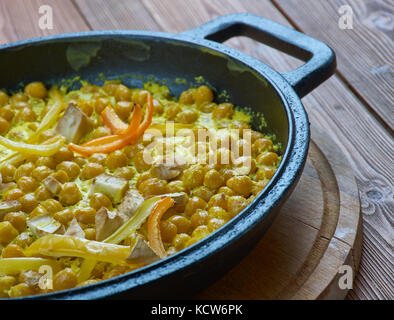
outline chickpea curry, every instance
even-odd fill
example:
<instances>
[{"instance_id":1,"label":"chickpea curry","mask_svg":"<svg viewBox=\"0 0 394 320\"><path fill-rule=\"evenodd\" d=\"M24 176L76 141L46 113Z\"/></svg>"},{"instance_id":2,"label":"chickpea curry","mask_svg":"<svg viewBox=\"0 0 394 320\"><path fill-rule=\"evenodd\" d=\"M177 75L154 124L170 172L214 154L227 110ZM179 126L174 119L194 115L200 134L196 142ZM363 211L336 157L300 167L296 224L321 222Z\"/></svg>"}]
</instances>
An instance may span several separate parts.
<instances>
[{"instance_id":1,"label":"chickpea curry","mask_svg":"<svg viewBox=\"0 0 394 320\"><path fill-rule=\"evenodd\" d=\"M186 90L177 98L171 96L168 87L154 83L146 83L143 88L130 88L118 81L107 81L101 86L83 82L77 91L65 86L47 88L40 82L33 82L25 86L24 90L13 94L0 90L0 298L12 298L53 292L91 284L129 272L181 251L207 236L222 226L243 210L265 187L277 169L281 158L271 138L251 129L251 114L228 103L215 103L214 91L204 85Z\"/></svg>"}]
</instances>

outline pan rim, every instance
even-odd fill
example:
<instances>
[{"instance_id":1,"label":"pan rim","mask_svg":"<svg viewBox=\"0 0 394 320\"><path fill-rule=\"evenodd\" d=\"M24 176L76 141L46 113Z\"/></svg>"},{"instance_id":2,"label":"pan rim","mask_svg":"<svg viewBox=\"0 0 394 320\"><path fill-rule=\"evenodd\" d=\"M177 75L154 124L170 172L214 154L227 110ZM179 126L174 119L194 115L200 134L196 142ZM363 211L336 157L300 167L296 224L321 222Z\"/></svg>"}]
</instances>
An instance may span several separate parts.
<instances>
[{"instance_id":1,"label":"pan rim","mask_svg":"<svg viewBox=\"0 0 394 320\"><path fill-rule=\"evenodd\" d=\"M289 195L291 190L297 182L306 160L310 137L308 117L298 96L290 85L279 73L260 61L237 50L215 42L182 34L177 35L168 33L147 31L107 30L105 31L91 31L61 34L19 41L0 46L0 52L4 51L22 49L26 46L37 45L50 42L69 41L81 41L93 38L99 38L122 37L142 40L173 41L195 47L201 47L225 55L254 71L272 86L281 101L286 113L289 127L288 142L279 168L264 190L242 211L225 225L208 236L189 247L167 258L128 273L90 285L46 294L18 298L14 300L27 299L95 299L104 298L127 291L151 282L158 281L161 277L170 275L204 261L224 248L229 246L254 228L278 207L279 202Z\"/></svg>"}]
</instances>

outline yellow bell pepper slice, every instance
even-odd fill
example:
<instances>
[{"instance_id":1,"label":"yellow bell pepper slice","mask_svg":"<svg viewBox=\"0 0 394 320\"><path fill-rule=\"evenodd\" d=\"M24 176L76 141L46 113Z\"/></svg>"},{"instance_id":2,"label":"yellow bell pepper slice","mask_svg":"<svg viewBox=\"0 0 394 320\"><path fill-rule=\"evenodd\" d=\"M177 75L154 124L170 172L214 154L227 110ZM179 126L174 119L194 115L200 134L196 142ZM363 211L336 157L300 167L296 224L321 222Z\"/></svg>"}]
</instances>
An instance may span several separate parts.
<instances>
[{"instance_id":1,"label":"yellow bell pepper slice","mask_svg":"<svg viewBox=\"0 0 394 320\"><path fill-rule=\"evenodd\" d=\"M22 257L20 258L8 258L0 259L0 275L4 274L7 275L18 274L24 271L31 270L38 271L41 266L46 265L52 267L53 271L56 272L61 269L60 265L57 261L49 259L40 258L32 257Z\"/></svg>"},{"instance_id":2,"label":"yellow bell pepper slice","mask_svg":"<svg viewBox=\"0 0 394 320\"><path fill-rule=\"evenodd\" d=\"M140 227L148 217L159 200L160 201L162 198L162 196L157 196L148 199L144 201L133 216L116 231L102 242L117 244L131 235L140 228ZM78 277L78 281L82 282L88 279L97 262L96 259L85 259L82 264L80 270Z\"/></svg>"},{"instance_id":3,"label":"yellow bell pepper slice","mask_svg":"<svg viewBox=\"0 0 394 320\"><path fill-rule=\"evenodd\" d=\"M115 264L125 264L127 258L130 254L130 247L84 239L76 237L53 234L50 234L38 239L25 249L24 254L27 256L33 256L40 255L57 257L66 256L77 257L89 259L94 259L98 261L107 262Z\"/></svg>"},{"instance_id":4,"label":"yellow bell pepper slice","mask_svg":"<svg viewBox=\"0 0 394 320\"><path fill-rule=\"evenodd\" d=\"M35 133L28 138L27 142L31 143L37 141L38 137L42 132L51 128L56 122L59 115L64 109L63 97L58 89L54 87L49 92L49 96L53 98L53 102L48 111L42 120Z\"/></svg>"},{"instance_id":5,"label":"yellow bell pepper slice","mask_svg":"<svg viewBox=\"0 0 394 320\"><path fill-rule=\"evenodd\" d=\"M57 140L52 143L47 145L43 144L39 145L26 143L22 142L13 141L4 137L0 136L0 144L14 151L24 154L33 155L46 156L50 156L56 153L63 145L65 141L65 138L61 136L58 136Z\"/></svg>"}]
</instances>

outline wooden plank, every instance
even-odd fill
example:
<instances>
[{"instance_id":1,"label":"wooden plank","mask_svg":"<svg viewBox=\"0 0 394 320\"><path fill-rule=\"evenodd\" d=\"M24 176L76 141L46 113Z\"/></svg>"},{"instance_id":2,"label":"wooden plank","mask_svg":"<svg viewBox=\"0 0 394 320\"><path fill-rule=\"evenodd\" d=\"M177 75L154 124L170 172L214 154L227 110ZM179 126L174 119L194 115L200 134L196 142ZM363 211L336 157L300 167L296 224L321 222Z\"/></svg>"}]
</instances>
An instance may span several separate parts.
<instances>
[{"instance_id":1,"label":"wooden plank","mask_svg":"<svg viewBox=\"0 0 394 320\"><path fill-rule=\"evenodd\" d=\"M150 13L148 12L140 1L120 0L96 0L92 1L82 0L73 0L75 4L79 7L81 13L85 16L91 27L95 30L124 29L159 30L158 26L153 19Z\"/></svg>"},{"instance_id":2,"label":"wooden plank","mask_svg":"<svg viewBox=\"0 0 394 320\"><path fill-rule=\"evenodd\" d=\"M393 107L394 101L393 88L394 84L393 77L394 27L393 29L394 9L393 2L389 0L317 0L313 1L307 0L273 0L297 28L310 35L324 41L333 47L338 56L338 69L341 75L357 94L365 100L368 104L390 128L394 129L394 114ZM343 5L350 6L353 11L353 29L341 30L338 24L340 17L338 10Z\"/></svg>"},{"instance_id":3,"label":"wooden plank","mask_svg":"<svg viewBox=\"0 0 394 320\"><path fill-rule=\"evenodd\" d=\"M387 285L391 277L391 269L378 266L375 255L379 254L379 260L384 260L384 266L389 266L392 259L391 246L392 240L392 231L390 213L393 206L393 164L389 155L394 151L391 137L362 103L348 89L341 79L335 76L328 81L313 93L303 100L312 122L329 133L347 156L354 169L360 191L365 225L372 236L365 240L364 250L367 245L370 255L375 257L367 261L361 260L361 272L358 278L360 288L366 292L366 296L376 296L382 298L389 298L393 293ZM219 15L237 12L251 12L279 22L283 24L289 24L271 3L255 0L243 1L239 0L230 2L214 1L185 1L173 0L170 5L159 0L143 0L145 6L149 9L159 25L165 30L173 32L179 32L195 27ZM268 56L265 49L257 49L251 40L238 39L236 43L228 43L264 61L270 61L271 65L282 68L286 65L293 67L297 65L293 60L281 54L274 54L270 50Z\"/></svg>"},{"instance_id":4,"label":"wooden plank","mask_svg":"<svg viewBox=\"0 0 394 320\"><path fill-rule=\"evenodd\" d=\"M41 36L50 35L61 33L83 31L89 30L83 18L79 13L71 1L55 0L32 0L28 1L20 0L2 0L0 3L0 44ZM39 13L39 8L44 5L48 5L52 8L53 16L53 29L46 29L42 30L39 25L39 19L43 15Z\"/></svg>"}]
</instances>

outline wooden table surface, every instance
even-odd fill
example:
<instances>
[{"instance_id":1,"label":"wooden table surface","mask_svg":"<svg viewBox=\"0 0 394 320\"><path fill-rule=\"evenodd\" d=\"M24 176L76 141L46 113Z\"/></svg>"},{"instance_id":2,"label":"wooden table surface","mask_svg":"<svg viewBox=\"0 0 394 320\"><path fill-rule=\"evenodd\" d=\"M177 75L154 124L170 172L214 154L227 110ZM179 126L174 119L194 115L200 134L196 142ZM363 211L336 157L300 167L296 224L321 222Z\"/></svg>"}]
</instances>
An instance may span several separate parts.
<instances>
[{"instance_id":1,"label":"wooden table surface","mask_svg":"<svg viewBox=\"0 0 394 320\"><path fill-rule=\"evenodd\" d=\"M360 269L353 287L347 299L394 299L393 237L394 186L394 147L393 138L394 116L393 78L394 28L394 1L388 0L185 0L0 0L0 44L45 35L79 31L113 29L135 29L161 31L176 33L190 29L221 15L238 12L247 12L256 14L302 31L329 44L337 54L338 66L336 75L302 100L313 124L330 135L347 157L353 169L359 188L363 220L363 250ZM279 71L288 71L300 65L300 61L244 37L238 37L225 42L230 46L234 47L261 60ZM53 29L42 30L39 25L40 14L39 7L48 4L53 11ZM343 11L339 10L344 4L352 8L352 29L340 29L339 24Z\"/></svg>"}]
</instances>

